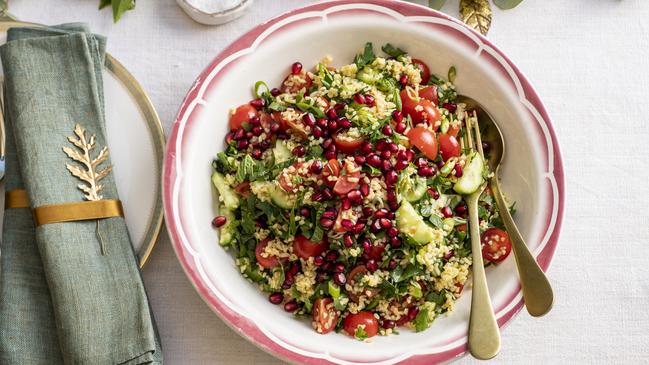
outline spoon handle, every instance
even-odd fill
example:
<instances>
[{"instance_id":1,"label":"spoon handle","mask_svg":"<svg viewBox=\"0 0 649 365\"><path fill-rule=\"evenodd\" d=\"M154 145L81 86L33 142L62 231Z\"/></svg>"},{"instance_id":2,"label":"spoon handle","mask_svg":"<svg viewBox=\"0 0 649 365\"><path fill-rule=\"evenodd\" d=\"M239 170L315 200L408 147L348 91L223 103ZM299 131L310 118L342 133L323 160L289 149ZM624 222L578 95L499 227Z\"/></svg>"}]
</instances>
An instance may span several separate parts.
<instances>
[{"instance_id":1,"label":"spoon handle","mask_svg":"<svg viewBox=\"0 0 649 365\"><path fill-rule=\"evenodd\" d=\"M496 356L500 349L500 334L498 325L494 314L488 289L484 266L482 258L482 254L480 238L480 230L478 222L478 203L479 193L467 197L467 203L469 210L469 224L473 263L472 268L473 272L472 299L468 338L469 350L474 357L483 360L487 360Z\"/></svg>"},{"instance_id":2,"label":"spoon handle","mask_svg":"<svg viewBox=\"0 0 649 365\"><path fill-rule=\"evenodd\" d=\"M553 292L550 284L545 274L539 266L529 250L512 217L503 196L498 178L498 170L490 180L490 187L494 195L499 213L503 221L510 238L515 257L519 275L525 304L530 315L537 317L547 314L551 309L553 302Z\"/></svg>"}]
</instances>

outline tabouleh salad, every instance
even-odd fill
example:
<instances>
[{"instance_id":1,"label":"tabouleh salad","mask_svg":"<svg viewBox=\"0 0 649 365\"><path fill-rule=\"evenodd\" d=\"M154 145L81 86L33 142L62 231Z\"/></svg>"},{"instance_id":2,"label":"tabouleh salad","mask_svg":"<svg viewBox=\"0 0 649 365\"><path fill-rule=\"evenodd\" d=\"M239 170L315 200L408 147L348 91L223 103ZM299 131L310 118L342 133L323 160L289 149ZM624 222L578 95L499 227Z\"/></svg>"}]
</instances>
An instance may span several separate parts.
<instances>
[{"instance_id":1,"label":"tabouleh salad","mask_svg":"<svg viewBox=\"0 0 649 365\"><path fill-rule=\"evenodd\" d=\"M427 65L388 43L381 48L385 56L377 56L370 42L351 63L335 69L329 56L309 71L296 61L279 88L270 88L262 81L254 85L255 99L231 110L225 150L214 158L212 180L219 194L220 212L212 223L220 232L220 245L234 252L240 273L268 294L269 301L296 315L310 318L315 331L322 334L337 330L361 340L377 335L397 334L402 325L418 331L426 330L437 317L452 310L468 279L472 262L466 222L467 208L461 194L485 174L481 163L479 171L470 171L476 156L463 150L460 142L464 118L476 118L461 104L456 104L455 68L449 70L447 80L430 74ZM488 189L482 196L479 208L484 260L497 264L509 255L511 246Z\"/></svg>"}]
</instances>

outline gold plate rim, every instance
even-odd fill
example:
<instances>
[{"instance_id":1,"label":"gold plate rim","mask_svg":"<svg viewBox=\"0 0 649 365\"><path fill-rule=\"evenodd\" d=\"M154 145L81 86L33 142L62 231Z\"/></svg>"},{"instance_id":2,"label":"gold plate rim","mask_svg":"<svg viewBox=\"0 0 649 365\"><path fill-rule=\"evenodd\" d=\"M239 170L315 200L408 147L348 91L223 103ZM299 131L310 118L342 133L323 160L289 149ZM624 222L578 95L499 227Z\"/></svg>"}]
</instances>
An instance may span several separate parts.
<instances>
[{"instance_id":1,"label":"gold plate rim","mask_svg":"<svg viewBox=\"0 0 649 365\"><path fill-rule=\"evenodd\" d=\"M105 65L106 69L116 77L133 97L138 107L143 114L155 147L156 160L158 161L157 178L158 183L155 203L152 216L149 222L149 226L142 246L137 254L139 267L143 268L155 247L161 231L164 219L162 197L161 193L162 169L162 163L164 156L164 150L166 142L166 136L159 117L149 97L140 84L126 68L116 59L108 53L106 53ZM0 32L5 32L12 27L29 26L42 27L42 24L18 21L0 21Z\"/></svg>"}]
</instances>

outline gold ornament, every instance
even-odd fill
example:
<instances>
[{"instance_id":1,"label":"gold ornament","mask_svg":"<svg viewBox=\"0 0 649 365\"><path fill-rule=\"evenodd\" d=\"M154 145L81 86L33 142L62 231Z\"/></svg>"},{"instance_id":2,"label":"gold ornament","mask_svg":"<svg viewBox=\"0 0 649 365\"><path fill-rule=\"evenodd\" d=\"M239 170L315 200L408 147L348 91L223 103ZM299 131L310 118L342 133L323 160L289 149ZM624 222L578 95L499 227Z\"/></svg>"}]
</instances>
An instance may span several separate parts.
<instances>
[{"instance_id":1,"label":"gold ornament","mask_svg":"<svg viewBox=\"0 0 649 365\"><path fill-rule=\"evenodd\" d=\"M492 11L488 0L460 0L460 13L463 21L469 26L484 35L486 35L490 27L492 20Z\"/></svg>"},{"instance_id":2,"label":"gold ornament","mask_svg":"<svg viewBox=\"0 0 649 365\"><path fill-rule=\"evenodd\" d=\"M86 139L86 130L77 123L74 132L76 136L68 137L68 141L76 146L78 150L68 147L63 147L63 151L73 160L79 162L80 165L65 164L72 175L86 183L78 185L78 188L85 193L84 198L90 201L95 201L102 200L103 196L99 194L103 187L99 182L109 174L112 170L112 166L108 166L102 169L96 170L102 162L106 161L109 155L108 148L103 146L96 158L91 158L91 153L96 146L96 136L92 135L89 139Z\"/></svg>"}]
</instances>

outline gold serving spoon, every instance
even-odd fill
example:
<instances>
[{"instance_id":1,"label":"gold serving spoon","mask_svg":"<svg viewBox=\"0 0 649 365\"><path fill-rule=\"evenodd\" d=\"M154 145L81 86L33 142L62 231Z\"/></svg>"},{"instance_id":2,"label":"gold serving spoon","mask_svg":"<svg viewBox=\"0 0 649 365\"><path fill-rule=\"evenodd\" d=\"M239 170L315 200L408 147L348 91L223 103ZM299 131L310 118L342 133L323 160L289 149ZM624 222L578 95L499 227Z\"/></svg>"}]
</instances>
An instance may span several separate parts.
<instances>
[{"instance_id":1,"label":"gold serving spoon","mask_svg":"<svg viewBox=\"0 0 649 365\"><path fill-rule=\"evenodd\" d=\"M524 301L528 312L535 317L543 316L550 311L553 303L553 292L550 284L546 276L530 252L511 215L502 193L498 177L499 173L499 168L505 153L505 145L502 133L493 119L482 107L477 101L469 97L460 95L457 102L466 104L466 109L475 111L483 130L486 131L484 140L490 141L490 158L488 162L490 169L494 174L489 180L489 184L495 199L497 207L511 241L523 293Z\"/></svg>"}]
</instances>

